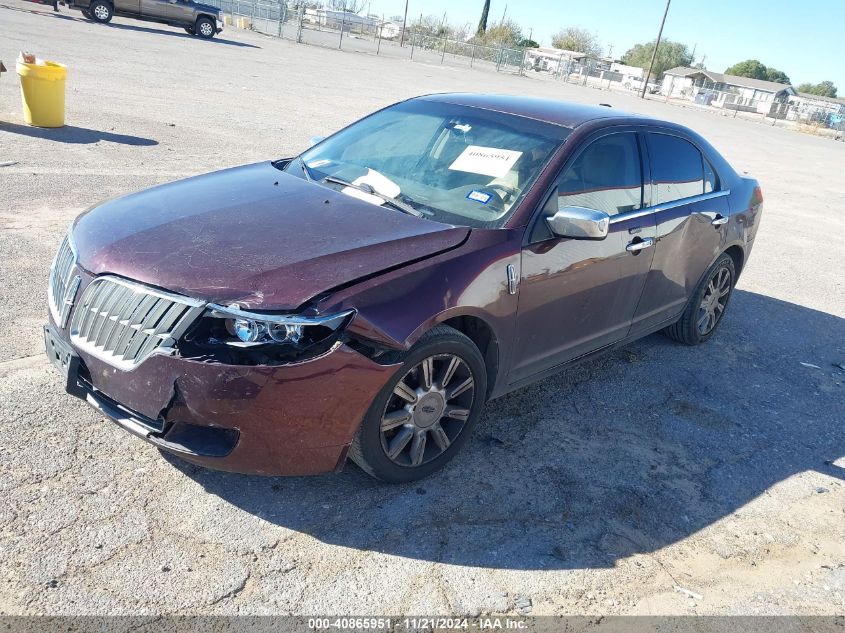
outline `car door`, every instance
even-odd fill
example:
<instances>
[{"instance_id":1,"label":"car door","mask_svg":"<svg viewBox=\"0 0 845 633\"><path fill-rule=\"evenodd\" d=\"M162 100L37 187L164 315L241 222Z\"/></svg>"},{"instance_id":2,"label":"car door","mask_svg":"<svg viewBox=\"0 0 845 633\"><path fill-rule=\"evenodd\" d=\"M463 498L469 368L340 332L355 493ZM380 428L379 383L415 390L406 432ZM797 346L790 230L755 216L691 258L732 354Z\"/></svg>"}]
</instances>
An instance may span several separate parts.
<instances>
[{"instance_id":1,"label":"car door","mask_svg":"<svg viewBox=\"0 0 845 633\"><path fill-rule=\"evenodd\" d=\"M515 350L509 380L514 384L575 358L624 338L628 331L651 263L655 221L650 214L643 215L643 158L640 135L632 127L601 133L589 138L563 169L555 187L522 250ZM608 235L600 241L555 237L543 218L566 206L583 207L606 212L610 215Z\"/></svg>"},{"instance_id":2,"label":"car door","mask_svg":"<svg viewBox=\"0 0 845 633\"><path fill-rule=\"evenodd\" d=\"M656 223L656 239L653 262L632 325L631 335L636 335L653 329L680 315L701 277L723 248L727 235L726 223L730 213L727 191L721 189L719 178L707 158L692 141L671 130L651 129L644 134L650 169L651 193L654 204L651 208Z\"/></svg>"},{"instance_id":3,"label":"car door","mask_svg":"<svg viewBox=\"0 0 845 633\"><path fill-rule=\"evenodd\" d=\"M170 21L175 23L192 25L194 22L194 5L193 5L185 0L174 0L169 2L168 15Z\"/></svg>"},{"instance_id":4,"label":"car door","mask_svg":"<svg viewBox=\"0 0 845 633\"><path fill-rule=\"evenodd\" d=\"M140 12L140 4L139 0L114 0L114 4L115 12L122 15L138 15Z\"/></svg>"},{"instance_id":5,"label":"car door","mask_svg":"<svg viewBox=\"0 0 845 633\"><path fill-rule=\"evenodd\" d=\"M169 4L168 0L140 0L140 8L141 16L151 20L164 22L168 21Z\"/></svg>"}]
</instances>

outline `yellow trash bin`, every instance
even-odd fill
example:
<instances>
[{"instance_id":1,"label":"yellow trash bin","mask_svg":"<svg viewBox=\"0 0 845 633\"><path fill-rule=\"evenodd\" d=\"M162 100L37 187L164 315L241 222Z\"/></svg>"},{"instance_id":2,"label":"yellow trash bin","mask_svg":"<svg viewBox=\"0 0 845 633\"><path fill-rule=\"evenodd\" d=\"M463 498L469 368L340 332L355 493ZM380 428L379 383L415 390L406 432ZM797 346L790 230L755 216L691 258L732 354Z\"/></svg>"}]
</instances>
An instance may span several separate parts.
<instances>
[{"instance_id":1,"label":"yellow trash bin","mask_svg":"<svg viewBox=\"0 0 845 633\"><path fill-rule=\"evenodd\" d=\"M60 127L64 125L65 106L65 82L67 74L66 65L49 61L42 61L38 63L28 63L17 61L17 72L20 77L22 99L25 121L30 125L49 128Z\"/></svg>"}]
</instances>

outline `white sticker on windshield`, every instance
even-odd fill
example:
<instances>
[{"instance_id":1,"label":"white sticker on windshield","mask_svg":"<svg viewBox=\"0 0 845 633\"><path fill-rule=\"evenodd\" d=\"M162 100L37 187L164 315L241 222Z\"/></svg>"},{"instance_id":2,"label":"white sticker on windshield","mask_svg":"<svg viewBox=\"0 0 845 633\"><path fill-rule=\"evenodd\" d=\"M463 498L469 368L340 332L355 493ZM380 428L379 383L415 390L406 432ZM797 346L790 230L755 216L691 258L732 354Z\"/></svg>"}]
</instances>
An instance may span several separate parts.
<instances>
[{"instance_id":1,"label":"white sticker on windshield","mask_svg":"<svg viewBox=\"0 0 845 633\"><path fill-rule=\"evenodd\" d=\"M496 148L471 145L467 147L449 167L450 170L455 170L490 176L496 178L504 177L510 170L523 152Z\"/></svg>"}]
</instances>

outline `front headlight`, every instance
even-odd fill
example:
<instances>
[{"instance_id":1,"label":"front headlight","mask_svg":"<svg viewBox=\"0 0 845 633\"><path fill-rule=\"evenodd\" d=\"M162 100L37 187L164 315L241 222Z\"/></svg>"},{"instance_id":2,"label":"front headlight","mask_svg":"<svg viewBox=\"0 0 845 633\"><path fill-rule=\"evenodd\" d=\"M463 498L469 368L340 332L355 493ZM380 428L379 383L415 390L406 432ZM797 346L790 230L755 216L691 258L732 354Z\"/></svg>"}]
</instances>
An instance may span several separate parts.
<instances>
[{"instance_id":1,"label":"front headlight","mask_svg":"<svg viewBox=\"0 0 845 633\"><path fill-rule=\"evenodd\" d=\"M242 310L237 305L225 306L211 304L206 316L221 320L229 337L218 338L216 341L236 347L249 347L278 344L291 346L300 349L321 343L336 336L349 322L354 315L354 309L330 315L317 316L261 314Z\"/></svg>"}]
</instances>

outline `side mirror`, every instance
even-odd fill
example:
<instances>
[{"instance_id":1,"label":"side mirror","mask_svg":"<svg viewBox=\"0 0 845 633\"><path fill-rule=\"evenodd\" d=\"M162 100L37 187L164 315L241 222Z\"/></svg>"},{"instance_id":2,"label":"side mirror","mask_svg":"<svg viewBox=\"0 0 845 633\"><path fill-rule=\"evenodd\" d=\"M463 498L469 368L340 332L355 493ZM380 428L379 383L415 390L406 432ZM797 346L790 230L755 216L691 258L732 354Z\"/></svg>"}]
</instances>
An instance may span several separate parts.
<instances>
[{"instance_id":1,"label":"side mirror","mask_svg":"<svg viewBox=\"0 0 845 633\"><path fill-rule=\"evenodd\" d=\"M318 144L323 141L326 137L324 136L312 136L309 140L309 147L312 147Z\"/></svg>"},{"instance_id":2,"label":"side mirror","mask_svg":"<svg viewBox=\"0 0 845 633\"><path fill-rule=\"evenodd\" d=\"M568 206L559 209L552 215L546 217L547 224L554 235L561 237L568 237L576 239L601 240L607 236L609 227L610 217L607 213L589 208Z\"/></svg>"}]
</instances>

